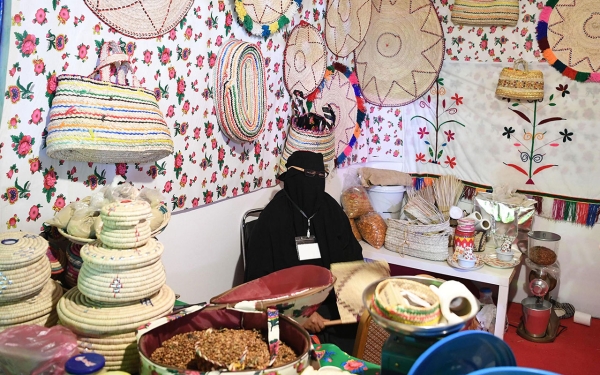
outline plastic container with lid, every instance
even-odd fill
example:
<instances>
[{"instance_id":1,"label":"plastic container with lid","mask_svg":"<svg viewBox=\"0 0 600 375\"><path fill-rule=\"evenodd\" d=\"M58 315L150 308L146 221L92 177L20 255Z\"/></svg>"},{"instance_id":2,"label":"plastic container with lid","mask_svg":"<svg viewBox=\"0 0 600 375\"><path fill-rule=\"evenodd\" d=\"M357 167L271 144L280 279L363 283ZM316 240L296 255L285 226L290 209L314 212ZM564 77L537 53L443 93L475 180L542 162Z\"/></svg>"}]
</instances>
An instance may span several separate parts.
<instances>
[{"instance_id":1,"label":"plastic container with lid","mask_svg":"<svg viewBox=\"0 0 600 375\"><path fill-rule=\"evenodd\" d=\"M491 289L486 287L482 287L479 291L480 293L479 300L481 304L494 304L492 296L492 291Z\"/></svg>"},{"instance_id":2,"label":"plastic container with lid","mask_svg":"<svg viewBox=\"0 0 600 375\"><path fill-rule=\"evenodd\" d=\"M66 375L130 375L129 373L120 371L109 371L105 370L105 360L104 356L96 353L81 353L70 358L65 364Z\"/></svg>"}]
</instances>

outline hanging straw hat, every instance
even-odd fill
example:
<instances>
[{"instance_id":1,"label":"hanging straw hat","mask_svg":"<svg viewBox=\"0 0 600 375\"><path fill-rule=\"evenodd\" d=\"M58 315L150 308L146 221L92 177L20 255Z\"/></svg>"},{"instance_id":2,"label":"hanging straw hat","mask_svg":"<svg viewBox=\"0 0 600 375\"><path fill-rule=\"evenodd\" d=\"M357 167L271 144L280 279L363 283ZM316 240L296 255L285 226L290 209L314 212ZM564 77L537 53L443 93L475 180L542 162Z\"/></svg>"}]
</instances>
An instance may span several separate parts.
<instances>
[{"instance_id":1,"label":"hanging straw hat","mask_svg":"<svg viewBox=\"0 0 600 375\"><path fill-rule=\"evenodd\" d=\"M81 293L87 297L96 301L100 301L109 303L138 301L151 296L158 292L166 282L166 276L162 262L158 261L151 265L140 268L125 271L121 271L102 269L98 269L85 261L80 271L78 279L78 287Z\"/></svg>"},{"instance_id":2,"label":"hanging straw hat","mask_svg":"<svg viewBox=\"0 0 600 375\"><path fill-rule=\"evenodd\" d=\"M60 300L57 306L58 316L62 324L77 334L88 336L100 336L108 334L118 334L131 332L146 323L168 314L172 311L175 300L175 293L165 284L158 293L151 297L137 302L120 303L107 305L103 302L96 301L84 296L76 286L68 291Z\"/></svg>"},{"instance_id":3,"label":"hanging straw hat","mask_svg":"<svg viewBox=\"0 0 600 375\"><path fill-rule=\"evenodd\" d=\"M154 38L165 34L175 27L185 16L193 4L194 0L88 0L84 0L89 9L107 24L119 32L127 36L140 39Z\"/></svg>"},{"instance_id":4,"label":"hanging straw hat","mask_svg":"<svg viewBox=\"0 0 600 375\"><path fill-rule=\"evenodd\" d=\"M58 283L53 280L49 279L38 294L30 298L19 301L4 303L0 303L0 326L8 328L4 326L12 326L21 323L25 323L49 314L54 311L57 304L63 293L62 287Z\"/></svg>"},{"instance_id":5,"label":"hanging straw hat","mask_svg":"<svg viewBox=\"0 0 600 375\"><path fill-rule=\"evenodd\" d=\"M370 26L364 39L355 51L355 65L361 89L366 101L373 104L383 106L400 106L413 102L426 93L436 80L441 69L444 55L444 36L441 24L436 11L430 0L406 1L374 0Z\"/></svg>"},{"instance_id":6,"label":"hanging straw hat","mask_svg":"<svg viewBox=\"0 0 600 375\"><path fill-rule=\"evenodd\" d=\"M252 34L261 36L265 38L278 31L288 24L294 13L297 12L303 0L235 0L235 8L239 22L246 30Z\"/></svg>"},{"instance_id":7,"label":"hanging straw hat","mask_svg":"<svg viewBox=\"0 0 600 375\"><path fill-rule=\"evenodd\" d=\"M325 44L320 33L316 28L305 21L301 21L292 31L286 43L284 54L284 83L289 93L292 94L297 90L306 95L310 94L321 82L324 75L327 62L327 56Z\"/></svg>"},{"instance_id":8,"label":"hanging straw hat","mask_svg":"<svg viewBox=\"0 0 600 375\"><path fill-rule=\"evenodd\" d=\"M80 253L84 263L92 265L95 269L102 270L108 270L121 271L142 268L153 264L159 261L164 250L164 246L160 242L152 238L143 246L135 249L121 250L108 249L99 241L87 245L82 248Z\"/></svg>"},{"instance_id":9,"label":"hanging straw hat","mask_svg":"<svg viewBox=\"0 0 600 375\"><path fill-rule=\"evenodd\" d=\"M600 33L596 25L600 20L600 3L594 0L582 0L575 2L565 2L549 1L540 14L537 29L537 38L539 46L546 61L564 75L579 82L600 82L600 45L598 41Z\"/></svg>"},{"instance_id":10,"label":"hanging straw hat","mask_svg":"<svg viewBox=\"0 0 600 375\"><path fill-rule=\"evenodd\" d=\"M363 39L369 26L371 15L371 0L330 0L327 4L326 20L325 25L325 36L327 45L331 52L340 57L345 57L355 50L355 49Z\"/></svg>"},{"instance_id":11,"label":"hanging straw hat","mask_svg":"<svg viewBox=\"0 0 600 375\"><path fill-rule=\"evenodd\" d=\"M360 134L360 129L366 117L366 108L361 93L356 75L352 70L341 64L337 63L328 67L323 80L319 86L307 99L307 106L318 114L323 115L323 106L330 104L336 115L336 121L334 130L335 154L335 165L337 166L343 163L345 159L349 156Z\"/></svg>"},{"instance_id":12,"label":"hanging straw hat","mask_svg":"<svg viewBox=\"0 0 600 375\"><path fill-rule=\"evenodd\" d=\"M259 137L264 128L267 112L266 76L263 56L257 46L253 44L230 38L219 50L216 64L213 70L214 91L214 102L216 109L218 124L225 134L231 139L237 142L253 141Z\"/></svg>"},{"instance_id":13,"label":"hanging straw hat","mask_svg":"<svg viewBox=\"0 0 600 375\"><path fill-rule=\"evenodd\" d=\"M0 233L0 271L18 269L32 264L36 262L45 255L48 248L48 243L45 239L38 235L25 232L8 232L4 233Z\"/></svg>"},{"instance_id":14,"label":"hanging straw hat","mask_svg":"<svg viewBox=\"0 0 600 375\"><path fill-rule=\"evenodd\" d=\"M47 257L43 256L37 262L21 268L1 271L0 280L0 303L23 300L39 293L50 278L51 274L51 270L50 263Z\"/></svg>"}]
</instances>

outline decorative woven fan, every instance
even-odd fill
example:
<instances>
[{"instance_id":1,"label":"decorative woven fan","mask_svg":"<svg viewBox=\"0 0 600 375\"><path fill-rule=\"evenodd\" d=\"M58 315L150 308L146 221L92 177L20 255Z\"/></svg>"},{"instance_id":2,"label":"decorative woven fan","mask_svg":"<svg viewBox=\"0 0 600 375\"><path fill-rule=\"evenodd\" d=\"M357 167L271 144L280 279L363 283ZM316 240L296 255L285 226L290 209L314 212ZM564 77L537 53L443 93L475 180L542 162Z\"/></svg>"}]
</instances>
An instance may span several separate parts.
<instances>
[{"instance_id":1,"label":"decorative woven fan","mask_svg":"<svg viewBox=\"0 0 600 375\"><path fill-rule=\"evenodd\" d=\"M370 103L382 106L400 106L413 102L426 93L436 80L441 69L444 55L444 34L436 11L430 0L395 1L391 0L373 0L373 6L370 26L364 39L355 51L355 62L357 74L364 97Z\"/></svg>"},{"instance_id":2,"label":"decorative woven fan","mask_svg":"<svg viewBox=\"0 0 600 375\"><path fill-rule=\"evenodd\" d=\"M135 38L144 39L157 37L165 34L175 27L185 16L193 4L194 0L85 0L86 5L101 19L107 24L122 34Z\"/></svg>"},{"instance_id":3,"label":"decorative woven fan","mask_svg":"<svg viewBox=\"0 0 600 375\"><path fill-rule=\"evenodd\" d=\"M326 47L320 33L316 28L305 21L301 21L292 31L287 41L284 53L284 83L289 93L292 94L297 90L306 95L310 94L321 82L324 76L327 62L326 55Z\"/></svg>"},{"instance_id":4,"label":"decorative woven fan","mask_svg":"<svg viewBox=\"0 0 600 375\"><path fill-rule=\"evenodd\" d=\"M371 0L329 0L327 6L325 29L325 36L328 48L336 55L340 57L345 57L352 53L363 39L369 26L371 15Z\"/></svg>"},{"instance_id":5,"label":"decorative woven fan","mask_svg":"<svg viewBox=\"0 0 600 375\"><path fill-rule=\"evenodd\" d=\"M573 0L567 1L549 0L541 11L537 28L537 40L544 57L550 64L565 76L580 82L600 82L600 3L596 0Z\"/></svg>"},{"instance_id":6,"label":"decorative woven fan","mask_svg":"<svg viewBox=\"0 0 600 375\"><path fill-rule=\"evenodd\" d=\"M312 107L319 114L324 115L322 108L328 104L333 108L337 119L335 125L335 165L338 166L342 164L351 153L353 147L356 143L360 133L362 125L366 117L366 109L355 72L338 62L327 68L324 78L318 88L309 95L307 105L310 111Z\"/></svg>"}]
</instances>

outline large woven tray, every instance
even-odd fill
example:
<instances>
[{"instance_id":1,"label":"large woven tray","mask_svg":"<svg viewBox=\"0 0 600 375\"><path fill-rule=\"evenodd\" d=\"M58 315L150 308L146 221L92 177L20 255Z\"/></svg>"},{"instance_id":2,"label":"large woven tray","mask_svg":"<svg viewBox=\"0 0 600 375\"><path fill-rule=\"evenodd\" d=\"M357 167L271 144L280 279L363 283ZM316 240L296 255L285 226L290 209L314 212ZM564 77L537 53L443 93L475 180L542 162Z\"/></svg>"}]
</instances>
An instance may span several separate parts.
<instances>
[{"instance_id":1,"label":"large woven tray","mask_svg":"<svg viewBox=\"0 0 600 375\"><path fill-rule=\"evenodd\" d=\"M385 244L385 248L399 253L430 260L441 261L445 261L448 256L448 237L451 232L449 221L440 224L424 225L405 220L391 219L387 219L388 228L386 233Z\"/></svg>"}]
</instances>

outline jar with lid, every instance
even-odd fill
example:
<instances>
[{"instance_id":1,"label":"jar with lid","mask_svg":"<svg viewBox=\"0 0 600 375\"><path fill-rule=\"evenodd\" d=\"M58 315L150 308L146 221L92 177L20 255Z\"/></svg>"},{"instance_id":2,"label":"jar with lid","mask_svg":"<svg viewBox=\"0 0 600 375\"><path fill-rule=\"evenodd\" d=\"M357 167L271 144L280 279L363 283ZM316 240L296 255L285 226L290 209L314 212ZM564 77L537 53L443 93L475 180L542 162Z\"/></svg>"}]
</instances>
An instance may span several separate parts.
<instances>
[{"instance_id":1,"label":"jar with lid","mask_svg":"<svg viewBox=\"0 0 600 375\"><path fill-rule=\"evenodd\" d=\"M479 300L481 304L494 304L492 296L492 291L490 288L486 287L482 287L479 291Z\"/></svg>"},{"instance_id":2,"label":"jar with lid","mask_svg":"<svg viewBox=\"0 0 600 375\"><path fill-rule=\"evenodd\" d=\"M65 364L66 375L129 375L129 373L118 371L107 371L105 368L105 357L99 354L89 352L91 353L82 353L71 357Z\"/></svg>"}]
</instances>

